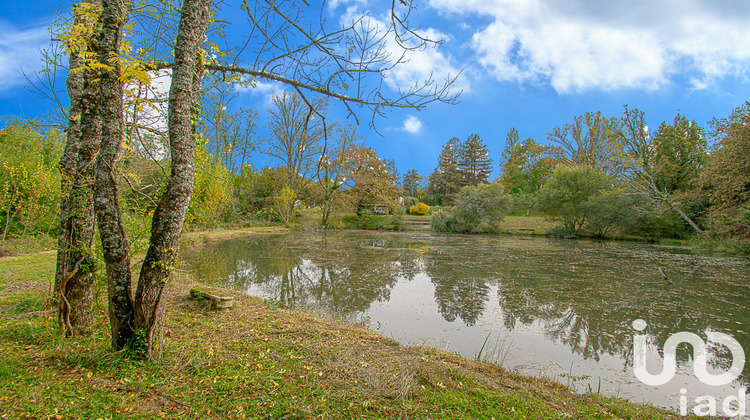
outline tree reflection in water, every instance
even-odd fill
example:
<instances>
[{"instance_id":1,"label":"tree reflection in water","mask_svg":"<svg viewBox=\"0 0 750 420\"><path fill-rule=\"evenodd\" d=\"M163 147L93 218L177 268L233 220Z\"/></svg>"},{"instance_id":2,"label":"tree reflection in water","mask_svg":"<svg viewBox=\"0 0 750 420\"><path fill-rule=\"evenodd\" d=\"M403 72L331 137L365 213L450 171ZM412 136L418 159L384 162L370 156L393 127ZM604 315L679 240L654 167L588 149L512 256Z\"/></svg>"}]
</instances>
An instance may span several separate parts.
<instances>
[{"instance_id":1,"label":"tree reflection in water","mask_svg":"<svg viewBox=\"0 0 750 420\"><path fill-rule=\"evenodd\" d=\"M365 232L329 232L276 235L255 235L223 242L187 258L199 277L207 282L246 292L250 291L289 307L324 311L345 322L355 322L366 316L374 302L388 302L396 285L425 275L433 287L408 298L415 305L433 300L445 322L473 326L484 317L490 299L497 299L502 316L484 321L494 323L496 328L512 331L522 325L542 329L549 340L563 344L584 358L598 361L605 354L621 358L626 369L632 362L632 321L641 318L647 321L652 342L660 348L668 337L678 331L690 331L700 334L709 329L732 334L746 350L750 351L748 302L750 298L750 263L740 259L690 255L678 249L669 249L652 245L514 238L491 236L442 236L423 233L392 234ZM713 346L714 364L727 369L730 362L722 347ZM665 283L658 273L658 267L667 271L674 284ZM690 354L686 348L677 354L680 361L689 360ZM743 373L747 379L750 366L748 362ZM497 296L490 292L497 287Z\"/></svg>"}]
</instances>

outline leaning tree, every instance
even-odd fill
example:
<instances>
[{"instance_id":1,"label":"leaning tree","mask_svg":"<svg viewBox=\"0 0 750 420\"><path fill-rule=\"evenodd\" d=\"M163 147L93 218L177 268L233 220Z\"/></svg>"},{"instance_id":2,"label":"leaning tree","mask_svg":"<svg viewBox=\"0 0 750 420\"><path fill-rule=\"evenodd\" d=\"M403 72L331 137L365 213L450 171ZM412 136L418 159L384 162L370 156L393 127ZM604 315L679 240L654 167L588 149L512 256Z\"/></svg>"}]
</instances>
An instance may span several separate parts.
<instances>
[{"instance_id":1,"label":"leaning tree","mask_svg":"<svg viewBox=\"0 0 750 420\"><path fill-rule=\"evenodd\" d=\"M630 109L626 106L621 122L620 144L615 150L615 166L618 173L618 178L622 180L637 194L655 203L662 204L677 213L699 235L704 233L698 225L681 207L677 199L676 189L663 181L665 172L669 172L670 168L674 166L660 151L666 148L660 147L659 140L666 128L675 128L680 121L684 121L685 131L676 135L682 135L682 143L693 143L689 153L682 154L689 157L683 164L696 173L692 176L697 179L697 169L702 165L697 162L705 160L705 147L703 143L701 130L697 125L678 116L673 127L663 124L656 135L650 135L645 120L645 113L637 109ZM674 147L669 147L665 149L674 149Z\"/></svg>"}]
</instances>

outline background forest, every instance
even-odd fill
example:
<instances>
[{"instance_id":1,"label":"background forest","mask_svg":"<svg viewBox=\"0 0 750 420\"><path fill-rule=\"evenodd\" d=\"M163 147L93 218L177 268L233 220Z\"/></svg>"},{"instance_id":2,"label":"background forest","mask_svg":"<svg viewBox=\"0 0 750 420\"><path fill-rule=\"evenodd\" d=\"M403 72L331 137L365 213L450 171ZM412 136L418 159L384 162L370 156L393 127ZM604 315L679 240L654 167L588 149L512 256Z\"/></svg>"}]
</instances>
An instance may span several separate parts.
<instances>
[{"instance_id":1,"label":"background forest","mask_svg":"<svg viewBox=\"0 0 750 420\"><path fill-rule=\"evenodd\" d=\"M739 107L729 115L715 118L704 128L681 114L650 132L642 112L626 108L622 117L606 117L598 112L575 117L571 123L549 129L546 140L521 139L516 129L508 131L503 153L495 162L479 136L474 133L463 140L453 136L444 145L433 172L427 176L412 170L398 175L395 162L380 158L373 149L366 147L353 126L338 122L308 121L308 107L297 94L286 92L277 96L267 109L269 138L256 137L257 111L226 112L227 93L216 84L203 92L203 108L213 110L200 124L196 160L195 192L187 214L188 230L273 223L312 228L373 227L403 229L403 222L362 223L360 219L382 214L432 214L435 230L463 232L492 232L492 224L508 214L523 216L544 216L555 221L558 227L549 233L564 236L588 235L592 236L627 235L651 240L697 238L747 253L750 236L750 127L750 103ZM32 243L18 238L53 238L59 225L60 175L58 167L65 135L60 129L7 116L0 137L0 197L3 252ZM119 190L124 206L126 228L140 238L146 238L156 198L164 190L169 172L168 148L157 130L140 128L136 117L131 122L126 148L120 159ZM255 167L254 162L271 158L275 166ZM327 102L320 98L315 104L317 112L325 113ZM490 174L496 166L501 175L492 181Z\"/></svg>"}]
</instances>

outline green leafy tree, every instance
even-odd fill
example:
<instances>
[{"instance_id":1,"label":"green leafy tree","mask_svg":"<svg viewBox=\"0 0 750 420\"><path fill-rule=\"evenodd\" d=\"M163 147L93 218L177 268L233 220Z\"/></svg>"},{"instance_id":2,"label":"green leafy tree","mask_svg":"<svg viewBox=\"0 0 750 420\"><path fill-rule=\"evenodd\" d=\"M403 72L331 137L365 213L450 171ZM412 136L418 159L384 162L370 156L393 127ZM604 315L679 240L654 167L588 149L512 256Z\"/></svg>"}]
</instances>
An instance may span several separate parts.
<instances>
[{"instance_id":1,"label":"green leafy tree","mask_svg":"<svg viewBox=\"0 0 750 420\"><path fill-rule=\"evenodd\" d=\"M502 174L498 181L504 185L507 192L512 194L523 193L534 193L542 186L545 180L551 176L555 168L560 161L559 157L560 149L538 144L530 137L522 142L517 142L517 132L512 129L508 134L508 139L503 154L503 161L501 167Z\"/></svg>"},{"instance_id":2,"label":"green leafy tree","mask_svg":"<svg viewBox=\"0 0 750 420\"><path fill-rule=\"evenodd\" d=\"M654 178L657 188L669 194L687 191L695 186L695 182L698 178L707 161L706 143L703 131L696 123L678 114L672 124L662 123L653 138L654 154L653 164L654 168Z\"/></svg>"},{"instance_id":3,"label":"green leafy tree","mask_svg":"<svg viewBox=\"0 0 750 420\"><path fill-rule=\"evenodd\" d=\"M522 149L522 145L519 139L518 129L512 127L506 135L506 142L502 154L502 160L500 165L501 175L497 181L501 182L509 193L518 193L524 184L523 179L523 167L525 162L522 160L526 155Z\"/></svg>"},{"instance_id":4,"label":"green leafy tree","mask_svg":"<svg viewBox=\"0 0 750 420\"><path fill-rule=\"evenodd\" d=\"M247 217L264 217L269 218L272 214L273 197L277 196L285 184L287 178L284 170L280 168L271 168L267 167L261 170L256 170L251 164L246 164L241 167L239 176L235 177L235 184L234 205L238 214Z\"/></svg>"},{"instance_id":5,"label":"green leafy tree","mask_svg":"<svg viewBox=\"0 0 750 420\"><path fill-rule=\"evenodd\" d=\"M717 225L718 233L727 233L734 237L745 240L750 239L750 158L750 102L746 102L743 106L737 108L726 118L712 120L711 125L713 130L712 134L718 143L718 148L711 156L709 164L702 175L702 182L711 192L711 209Z\"/></svg>"},{"instance_id":6,"label":"green leafy tree","mask_svg":"<svg viewBox=\"0 0 750 420\"><path fill-rule=\"evenodd\" d=\"M597 210L591 201L612 187L611 181L606 174L589 166L575 166L573 167L559 167L555 170L551 179L539 190L538 201L539 208L552 218L561 222L564 229L573 234L579 234L592 216Z\"/></svg>"},{"instance_id":7,"label":"green leafy tree","mask_svg":"<svg viewBox=\"0 0 750 420\"><path fill-rule=\"evenodd\" d=\"M505 187L507 192L513 195L516 203L525 207L527 215L536 201L536 194L543 184L552 174L555 168L561 160L562 149L555 147L537 144L533 139L529 138L522 142L518 142L518 131L514 128L508 132L501 167L502 174L496 181L501 183Z\"/></svg>"},{"instance_id":8,"label":"green leafy tree","mask_svg":"<svg viewBox=\"0 0 750 420\"><path fill-rule=\"evenodd\" d=\"M294 219L295 203L297 201L297 197L295 193L288 185L284 185L278 195L274 196L273 201L273 206L272 208L276 215L287 225Z\"/></svg>"},{"instance_id":9,"label":"green leafy tree","mask_svg":"<svg viewBox=\"0 0 750 420\"><path fill-rule=\"evenodd\" d=\"M474 186L467 186L462 188L457 195L455 201L456 209L452 215L453 220L450 230L457 232L471 233L492 232L499 232L499 225L512 208L512 199L505 192L503 187L496 183L491 184L481 184Z\"/></svg>"},{"instance_id":10,"label":"green leafy tree","mask_svg":"<svg viewBox=\"0 0 750 420\"><path fill-rule=\"evenodd\" d=\"M550 142L559 146L562 153L563 163L569 166L590 166L596 169L611 174L615 174L612 165L612 157L619 149L621 133L620 125L621 121L617 117L607 118L602 116L601 111L594 113L588 112L582 116L575 116L573 123L556 127L548 132L547 137Z\"/></svg>"},{"instance_id":11,"label":"green leafy tree","mask_svg":"<svg viewBox=\"0 0 750 420\"><path fill-rule=\"evenodd\" d=\"M728 118L716 119L711 121L712 133L718 145L718 149L711 155L710 163L703 174L704 183L710 186L712 203L716 210L732 209L750 202L750 102L746 102L743 106L734 109Z\"/></svg>"},{"instance_id":12,"label":"green leafy tree","mask_svg":"<svg viewBox=\"0 0 750 420\"><path fill-rule=\"evenodd\" d=\"M609 190L607 189L600 191L600 193L588 199L584 205L588 214L585 229L596 237L600 238L605 236L616 229L622 230L632 226L638 215L634 208L636 203L632 194L628 194L627 190L619 188Z\"/></svg>"},{"instance_id":13,"label":"green leafy tree","mask_svg":"<svg viewBox=\"0 0 750 420\"><path fill-rule=\"evenodd\" d=\"M641 110L625 108L625 114L621 121L620 148L613 159L619 179L626 183L632 191L651 201L657 211L661 207L665 207L673 211L699 235L703 232L687 209L687 200L681 200L685 194L684 188L689 188L696 180L705 159L705 144L699 127L680 115L676 117L673 125L662 124L654 136L650 136L645 120L645 115Z\"/></svg>"},{"instance_id":14,"label":"green leafy tree","mask_svg":"<svg viewBox=\"0 0 750 420\"><path fill-rule=\"evenodd\" d=\"M489 176L492 170L492 160L489 156L489 151L477 134L471 134L464 143L460 145L457 165L461 175L462 181L462 185L474 186L479 184L488 183Z\"/></svg>"}]
</instances>

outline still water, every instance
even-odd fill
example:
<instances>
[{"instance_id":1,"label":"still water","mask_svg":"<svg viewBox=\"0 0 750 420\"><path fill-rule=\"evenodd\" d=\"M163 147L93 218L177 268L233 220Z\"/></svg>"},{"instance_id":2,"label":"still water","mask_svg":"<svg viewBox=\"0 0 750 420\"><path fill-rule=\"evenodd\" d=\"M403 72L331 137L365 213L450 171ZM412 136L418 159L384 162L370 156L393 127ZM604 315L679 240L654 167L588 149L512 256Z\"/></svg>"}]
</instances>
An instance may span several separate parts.
<instances>
[{"instance_id":1,"label":"still water","mask_svg":"<svg viewBox=\"0 0 750 420\"><path fill-rule=\"evenodd\" d=\"M330 232L251 236L222 242L186 259L203 281L258 296L285 306L350 323L357 323L410 346L423 344L472 357L480 357L520 373L553 379L580 392L594 392L679 410L705 404L705 396L716 398L717 414L722 414L722 402L729 396L737 400L750 377L750 363L746 363L740 377L725 386L707 386L693 374L692 353L688 345L677 346L678 373L664 386L647 386L633 374L633 334L648 334L648 372L660 373L662 347L669 336L682 331L695 333L705 340L707 331L722 332L735 338L750 357L750 262L743 258L695 255L683 248L642 244L593 242L520 237L441 235L428 233ZM709 372L717 374L728 370L733 357L725 346L709 345ZM647 328L640 333L631 326L636 319L646 320ZM659 272L660 268L669 276L667 282Z\"/></svg>"}]
</instances>

